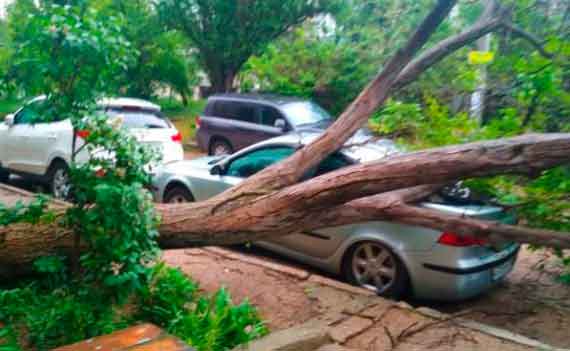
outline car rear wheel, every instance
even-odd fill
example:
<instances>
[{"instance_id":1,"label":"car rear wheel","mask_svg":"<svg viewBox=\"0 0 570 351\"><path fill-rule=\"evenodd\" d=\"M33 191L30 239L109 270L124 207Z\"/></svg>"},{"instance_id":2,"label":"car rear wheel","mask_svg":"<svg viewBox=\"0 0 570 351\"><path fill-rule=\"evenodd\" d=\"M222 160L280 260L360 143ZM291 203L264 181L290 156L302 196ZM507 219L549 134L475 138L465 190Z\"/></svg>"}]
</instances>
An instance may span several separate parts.
<instances>
[{"instance_id":1,"label":"car rear wheel","mask_svg":"<svg viewBox=\"0 0 570 351\"><path fill-rule=\"evenodd\" d=\"M54 198L61 200L69 200L71 193L71 184L69 174L69 169L67 165L63 162L57 162L50 168L49 175L49 182L50 190Z\"/></svg>"},{"instance_id":2,"label":"car rear wheel","mask_svg":"<svg viewBox=\"0 0 570 351\"><path fill-rule=\"evenodd\" d=\"M345 277L349 282L353 284L375 292L381 296L397 299L401 298L407 291L409 286L409 279L406 269L397 256L391 250L381 243L371 241L367 241L353 245L345 257L343 271Z\"/></svg>"},{"instance_id":3,"label":"car rear wheel","mask_svg":"<svg viewBox=\"0 0 570 351\"><path fill-rule=\"evenodd\" d=\"M228 155L233 153L233 149L230 143L227 141L223 139L215 139L210 143L209 148L209 155L212 156L224 155Z\"/></svg>"},{"instance_id":4,"label":"car rear wheel","mask_svg":"<svg viewBox=\"0 0 570 351\"><path fill-rule=\"evenodd\" d=\"M183 203L192 202L195 200L189 190L184 187L180 186L176 186L167 191L164 197L164 203L176 204Z\"/></svg>"}]
</instances>

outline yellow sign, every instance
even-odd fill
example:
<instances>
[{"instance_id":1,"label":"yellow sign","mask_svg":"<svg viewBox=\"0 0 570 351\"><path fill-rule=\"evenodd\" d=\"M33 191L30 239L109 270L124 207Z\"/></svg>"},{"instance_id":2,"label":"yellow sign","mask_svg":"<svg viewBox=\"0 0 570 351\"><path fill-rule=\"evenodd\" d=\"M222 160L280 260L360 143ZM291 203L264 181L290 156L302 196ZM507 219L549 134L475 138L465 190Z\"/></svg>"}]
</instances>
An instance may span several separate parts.
<instances>
[{"instance_id":1,"label":"yellow sign","mask_svg":"<svg viewBox=\"0 0 570 351\"><path fill-rule=\"evenodd\" d=\"M494 53L489 51L470 51L468 55L468 61L470 64L477 65L481 65L486 64L494 60Z\"/></svg>"}]
</instances>

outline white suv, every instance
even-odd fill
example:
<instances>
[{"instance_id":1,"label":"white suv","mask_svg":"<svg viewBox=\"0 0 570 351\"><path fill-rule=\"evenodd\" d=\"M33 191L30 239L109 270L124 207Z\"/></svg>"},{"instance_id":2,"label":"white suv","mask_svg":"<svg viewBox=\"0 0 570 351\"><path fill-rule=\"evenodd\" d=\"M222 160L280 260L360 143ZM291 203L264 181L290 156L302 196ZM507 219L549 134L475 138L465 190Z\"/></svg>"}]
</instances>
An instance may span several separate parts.
<instances>
[{"instance_id":1,"label":"white suv","mask_svg":"<svg viewBox=\"0 0 570 351\"><path fill-rule=\"evenodd\" d=\"M11 173L26 177L32 177L48 184L53 195L57 198L66 198L69 191L67 171L71 160L73 136L73 129L69 119L47 123L29 123L37 119L37 111L41 111L41 106L45 101L45 97L39 97L32 100L16 112L5 117L4 123L0 123L0 182L6 182ZM180 134L172 124L161 112L159 106L143 100L127 98L104 99L98 103L98 108L111 116L121 117L124 128L125 126L139 142L151 145L162 152L162 162L166 163L183 159L182 139ZM84 162L90 157L85 150L76 155L76 162ZM78 146L83 145L79 137Z\"/></svg>"}]
</instances>

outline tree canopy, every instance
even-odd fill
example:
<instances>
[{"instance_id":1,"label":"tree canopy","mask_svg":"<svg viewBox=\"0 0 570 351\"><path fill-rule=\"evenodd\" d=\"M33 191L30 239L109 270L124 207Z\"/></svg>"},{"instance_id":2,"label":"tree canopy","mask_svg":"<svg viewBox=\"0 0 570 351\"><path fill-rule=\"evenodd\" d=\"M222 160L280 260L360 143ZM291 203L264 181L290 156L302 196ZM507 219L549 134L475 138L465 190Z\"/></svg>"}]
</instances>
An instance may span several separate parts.
<instances>
[{"instance_id":1,"label":"tree canopy","mask_svg":"<svg viewBox=\"0 0 570 351\"><path fill-rule=\"evenodd\" d=\"M219 92L230 91L234 89L234 78L246 61L253 55L261 54L270 43L293 27L318 14L333 11L336 7L336 2L332 0L257 0L250 1L226 0L199 1L195 0L159 0L157 6L163 23L169 28L178 30L185 34L192 43L203 67L207 72L214 91Z\"/></svg>"}]
</instances>

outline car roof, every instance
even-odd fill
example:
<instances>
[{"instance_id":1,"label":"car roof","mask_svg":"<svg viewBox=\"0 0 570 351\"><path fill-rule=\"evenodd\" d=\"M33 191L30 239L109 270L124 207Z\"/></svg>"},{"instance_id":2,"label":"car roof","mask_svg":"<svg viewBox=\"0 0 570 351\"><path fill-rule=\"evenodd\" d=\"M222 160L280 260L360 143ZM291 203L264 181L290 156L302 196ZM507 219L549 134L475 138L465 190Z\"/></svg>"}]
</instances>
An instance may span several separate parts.
<instances>
[{"instance_id":1,"label":"car roof","mask_svg":"<svg viewBox=\"0 0 570 351\"><path fill-rule=\"evenodd\" d=\"M341 152L346 156L359 162L366 162L378 160L393 155L400 154L405 151L390 139L379 139L369 135L364 135L358 133L347 141ZM314 131L299 131L287 134L266 140L254 145L255 149L261 146L280 145L286 145L294 147L301 147L310 143L322 134Z\"/></svg>"},{"instance_id":2,"label":"car roof","mask_svg":"<svg viewBox=\"0 0 570 351\"><path fill-rule=\"evenodd\" d=\"M160 111L161 107L158 105L145 100L136 98L120 97L114 98L104 98L97 101L97 106L104 108L115 108L134 107L144 109ZM44 100L48 97L45 95L40 95L27 102L30 103Z\"/></svg>"},{"instance_id":3,"label":"car roof","mask_svg":"<svg viewBox=\"0 0 570 351\"><path fill-rule=\"evenodd\" d=\"M136 107L144 109L160 111L161 107L158 105L145 100L135 98L121 97L116 98L105 98L98 101L97 105L101 107L110 108Z\"/></svg>"},{"instance_id":4,"label":"car roof","mask_svg":"<svg viewBox=\"0 0 570 351\"><path fill-rule=\"evenodd\" d=\"M236 100L252 102L257 102L262 103L262 102L275 104L276 105L282 105L290 103L299 102L305 102L309 100L297 97L285 96L273 94L250 94L228 93L218 94L210 96L208 100Z\"/></svg>"}]
</instances>

